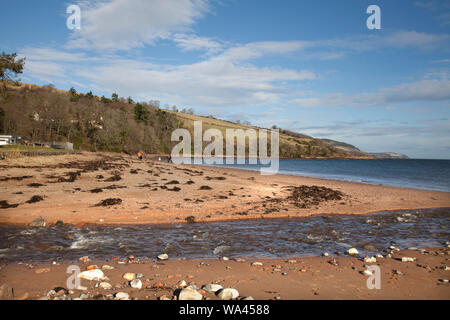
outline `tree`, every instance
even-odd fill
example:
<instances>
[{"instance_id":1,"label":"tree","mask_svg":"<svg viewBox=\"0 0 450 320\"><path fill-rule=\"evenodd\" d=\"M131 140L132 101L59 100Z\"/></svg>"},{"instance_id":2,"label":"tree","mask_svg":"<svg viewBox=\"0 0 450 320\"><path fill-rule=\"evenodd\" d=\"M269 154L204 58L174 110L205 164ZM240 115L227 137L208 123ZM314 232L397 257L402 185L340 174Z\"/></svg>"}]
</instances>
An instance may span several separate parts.
<instances>
[{"instance_id":1,"label":"tree","mask_svg":"<svg viewBox=\"0 0 450 320\"><path fill-rule=\"evenodd\" d=\"M119 101L119 97L117 93L113 93L112 96L112 101L117 102Z\"/></svg>"},{"instance_id":2,"label":"tree","mask_svg":"<svg viewBox=\"0 0 450 320\"><path fill-rule=\"evenodd\" d=\"M87 96L90 100L91 99L94 97L92 91L90 91L86 94L86 98Z\"/></svg>"},{"instance_id":3,"label":"tree","mask_svg":"<svg viewBox=\"0 0 450 320\"><path fill-rule=\"evenodd\" d=\"M2 82L4 88L6 91L6 82L11 81L16 83L18 82L17 75L22 73L25 62L25 58L17 59L17 53L8 54L4 52L0 56L0 79Z\"/></svg>"},{"instance_id":4,"label":"tree","mask_svg":"<svg viewBox=\"0 0 450 320\"><path fill-rule=\"evenodd\" d=\"M135 120L138 122L142 122L147 123L149 118L149 112L144 106L139 103L137 103L134 108Z\"/></svg>"},{"instance_id":5,"label":"tree","mask_svg":"<svg viewBox=\"0 0 450 320\"><path fill-rule=\"evenodd\" d=\"M105 103L106 104L110 103L112 101L104 96L101 97L101 102Z\"/></svg>"},{"instance_id":6,"label":"tree","mask_svg":"<svg viewBox=\"0 0 450 320\"><path fill-rule=\"evenodd\" d=\"M3 125L5 114L4 110L1 107L0 109L0 133L4 132L3 131L3 129L4 125Z\"/></svg>"},{"instance_id":7,"label":"tree","mask_svg":"<svg viewBox=\"0 0 450 320\"><path fill-rule=\"evenodd\" d=\"M73 87L69 89L70 97L70 101L73 102L78 102L79 100L79 96L75 88Z\"/></svg>"},{"instance_id":8,"label":"tree","mask_svg":"<svg viewBox=\"0 0 450 320\"><path fill-rule=\"evenodd\" d=\"M134 104L134 101L131 96L130 97L129 96L127 100L128 104Z\"/></svg>"}]
</instances>

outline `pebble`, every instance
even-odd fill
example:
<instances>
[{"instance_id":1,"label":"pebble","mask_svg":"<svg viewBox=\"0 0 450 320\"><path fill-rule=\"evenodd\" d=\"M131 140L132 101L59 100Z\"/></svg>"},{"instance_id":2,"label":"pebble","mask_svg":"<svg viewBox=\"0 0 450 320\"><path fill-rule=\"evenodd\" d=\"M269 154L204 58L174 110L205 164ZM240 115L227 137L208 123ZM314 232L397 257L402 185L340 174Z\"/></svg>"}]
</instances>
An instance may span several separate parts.
<instances>
[{"instance_id":1,"label":"pebble","mask_svg":"<svg viewBox=\"0 0 450 320\"><path fill-rule=\"evenodd\" d=\"M103 265L102 268L102 270L112 270L115 268L113 266L107 265Z\"/></svg>"},{"instance_id":2,"label":"pebble","mask_svg":"<svg viewBox=\"0 0 450 320\"><path fill-rule=\"evenodd\" d=\"M363 275L367 276L371 276L374 274L372 272L368 270L365 270L361 272Z\"/></svg>"},{"instance_id":3,"label":"pebble","mask_svg":"<svg viewBox=\"0 0 450 320\"><path fill-rule=\"evenodd\" d=\"M326 252L325 251L322 255L322 256L327 257L330 255Z\"/></svg>"},{"instance_id":4,"label":"pebble","mask_svg":"<svg viewBox=\"0 0 450 320\"><path fill-rule=\"evenodd\" d=\"M217 296L222 300L229 300L236 299L238 296L239 298L239 293L236 289L230 288L225 288L218 291Z\"/></svg>"},{"instance_id":5,"label":"pebble","mask_svg":"<svg viewBox=\"0 0 450 320\"><path fill-rule=\"evenodd\" d=\"M34 227L46 227L48 224L46 220L40 216L40 217L34 220L29 223L29 226Z\"/></svg>"},{"instance_id":6,"label":"pebble","mask_svg":"<svg viewBox=\"0 0 450 320\"><path fill-rule=\"evenodd\" d=\"M161 254L157 256L158 260L167 260L168 259L168 255L166 254Z\"/></svg>"},{"instance_id":7,"label":"pebble","mask_svg":"<svg viewBox=\"0 0 450 320\"><path fill-rule=\"evenodd\" d=\"M91 262L91 261L88 256L84 256L79 258L79 262L83 263L87 263Z\"/></svg>"},{"instance_id":8,"label":"pebble","mask_svg":"<svg viewBox=\"0 0 450 320\"><path fill-rule=\"evenodd\" d=\"M132 281L136 279L136 274L134 273L126 273L121 277L124 279L128 281Z\"/></svg>"},{"instance_id":9,"label":"pebble","mask_svg":"<svg viewBox=\"0 0 450 320\"><path fill-rule=\"evenodd\" d=\"M394 274L400 275L404 275L403 274L400 270L394 270Z\"/></svg>"},{"instance_id":10,"label":"pebble","mask_svg":"<svg viewBox=\"0 0 450 320\"><path fill-rule=\"evenodd\" d=\"M187 284L185 280L183 280L178 283L178 287L182 287L182 288L187 286Z\"/></svg>"},{"instance_id":11,"label":"pebble","mask_svg":"<svg viewBox=\"0 0 450 320\"><path fill-rule=\"evenodd\" d=\"M351 248L349 249L345 252L349 255L358 255L359 253L357 249L355 248Z\"/></svg>"},{"instance_id":12,"label":"pebble","mask_svg":"<svg viewBox=\"0 0 450 320\"><path fill-rule=\"evenodd\" d=\"M448 283L450 281L447 279L439 279L439 281L444 283Z\"/></svg>"},{"instance_id":13,"label":"pebble","mask_svg":"<svg viewBox=\"0 0 450 320\"><path fill-rule=\"evenodd\" d=\"M260 262L254 262L250 264L253 266L262 266L264 265Z\"/></svg>"},{"instance_id":14,"label":"pebble","mask_svg":"<svg viewBox=\"0 0 450 320\"><path fill-rule=\"evenodd\" d=\"M178 299L179 300L202 300L203 298L203 296L196 290L192 288L188 287L183 289L179 292Z\"/></svg>"},{"instance_id":15,"label":"pebble","mask_svg":"<svg viewBox=\"0 0 450 320\"><path fill-rule=\"evenodd\" d=\"M119 292L115 294L115 299L120 300L129 300L129 294L125 292Z\"/></svg>"},{"instance_id":16,"label":"pebble","mask_svg":"<svg viewBox=\"0 0 450 320\"><path fill-rule=\"evenodd\" d=\"M229 261L229 258L224 256L225 257L220 258L224 261Z\"/></svg>"},{"instance_id":17,"label":"pebble","mask_svg":"<svg viewBox=\"0 0 450 320\"><path fill-rule=\"evenodd\" d=\"M105 290L110 290L112 289L112 285L109 283L105 282L101 282L100 284L99 282L99 287Z\"/></svg>"},{"instance_id":18,"label":"pebble","mask_svg":"<svg viewBox=\"0 0 450 320\"><path fill-rule=\"evenodd\" d=\"M373 257L366 257L364 258L364 262L369 263L375 263L377 262L376 258L372 256Z\"/></svg>"},{"instance_id":19,"label":"pebble","mask_svg":"<svg viewBox=\"0 0 450 320\"><path fill-rule=\"evenodd\" d=\"M51 271L50 268L42 268L40 269L36 269L35 272L37 274L46 273Z\"/></svg>"},{"instance_id":20,"label":"pebble","mask_svg":"<svg viewBox=\"0 0 450 320\"><path fill-rule=\"evenodd\" d=\"M287 276L287 273L285 272L282 273L283 276Z\"/></svg>"},{"instance_id":21,"label":"pebble","mask_svg":"<svg viewBox=\"0 0 450 320\"><path fill-rule=\"evenodd\" d=\"M208 284L203 286L202 285L202 289L208 292L210 292L214 293L224 288L221 285L217 284Z\"/></svg>"},{"instance_id":22,"label":"pebble","mask_svg":"<svg viewBox=\"0 0 450 320\"><path fill-rule=\"evenodd\" d=\"M145 276L141 273L137 273L139 274L136 274L136 278L139 279L144 277Z\"/></svg>"},{"instance_id":23,"label":"pebble","mask_svg":"<svg viewBox=\"0 0 450 320\"><path fill-rule=\"evenodd\" d=\"M441 269L447 271L449 271L450 269L450 267L448 266L442 266Z\"/></svg>"},{"instance_id":24,"label":"pebble","mask_svg":"<svg viewBox=\"0 0 450 320\"><path fill-rule=\"evenodd\" d=\"M105 276L103 272L99 269L93 269L95 270L90 270L81 272L78 276L80 278L85 279L90 281L94 280L99 281L105 279Z\"/></svg>"},{"instance_id":25,"label":"pebble","mask_svg":"<svg viewBox=\"0 0 450 320\"><path fill-rule=\"evenodd\" d=\"M247 296L249 297L245 297L242 299L240 300L253 300L255 299L251 296Z\"/></svg>"},{"instance_id":26,"label":"pebble","mask_svg":"<svg viewBox=\"0 0 450 320\"><path fill-rule=\"evenodd\" d=\"M402 257L401 260L403 262L414 262L416 259L417 258L409 257Z\"/></svg>"},{"instance_id":27,"label":"pebble","mask_svg":"<svg viewBox=\"0 0 450 320\"><path fill-rule=\"evenodd\" d=\"M196 290L198 290L198 288L194 283L190 283L187 287L188 288Z\"/></svg>"},{"instance_id":28,"label":"pebble","mask_svg":"<svg viewBox=\"0 0 450 320\"><path fill-rule=\"evenodd\" d=\"M142 281L138 279L134 279L134 280L130 282L130 286L133 288L138 289L140 290L142 287Z\"/></svg>"}]
</instances>

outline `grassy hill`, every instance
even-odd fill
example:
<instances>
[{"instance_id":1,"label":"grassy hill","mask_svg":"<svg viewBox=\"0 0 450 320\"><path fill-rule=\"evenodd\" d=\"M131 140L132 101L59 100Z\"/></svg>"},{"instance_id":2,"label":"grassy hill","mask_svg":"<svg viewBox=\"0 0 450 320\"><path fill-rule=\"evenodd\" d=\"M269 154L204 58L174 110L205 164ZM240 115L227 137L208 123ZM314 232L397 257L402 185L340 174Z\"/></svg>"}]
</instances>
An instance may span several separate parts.
<instances>
[{"instance_id":1,"label":"grassy hill","mask_svg":"<svg viewBox=\"0 0 450 320\"><path fill-rule=\"evenodd\" d=\"M150 153L168 153L176 143L171 141L171 134L175 128L185 128L193 133L194 121L202 121L203 130L214 128L221 130L225 138L225 129L254 129L258 131L259 127L185 113L161 109L157 106L146 103L136 103L130 98L126 99L115 96L111 99L92 95L92 93L78 93L74 90L67 91L48 86L40 86L29 84L22 84L18 86L9 86L7 91L0 94L0 134L16 135L34 141L73 142L76 150L127 152L136 152L140 150ZM319 139L280 128L280 157L291 158L359 158L368 159L396 156L392 153L378 154L366 153L349 144L328 139Z\"/></svg>"},{"instance_id":2,"label":"grassy hill","mask_svg":"<svg viewBox=\"0 0 450 320\"><path fill-rule=\"evenodd\" d=\"M348 144L326 139L318 139L299 133L292 132L284 129L280 129L279 134L280 140L279 144L281 157L290 158L355 158L368 159L373 157L369 154L361 151L355 147ZM209 117L204 117L180 112L170 111L166 111L175 115L183 127L193 132L194 121L202 121L202 127L204 131L211 128L215 128L221 130L225 138L225 129L244 129L242 130L252 129L257 130L262 128L254 126L236 123Z\"/></svg>"}]
</instances>

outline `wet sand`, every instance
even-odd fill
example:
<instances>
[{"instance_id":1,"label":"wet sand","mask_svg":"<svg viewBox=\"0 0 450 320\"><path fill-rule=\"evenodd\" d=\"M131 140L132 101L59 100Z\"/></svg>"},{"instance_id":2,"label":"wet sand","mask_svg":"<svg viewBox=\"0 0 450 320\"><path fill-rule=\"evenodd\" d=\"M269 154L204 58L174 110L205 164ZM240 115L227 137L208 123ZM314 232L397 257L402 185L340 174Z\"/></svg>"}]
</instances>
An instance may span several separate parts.
<instances>
[{"instance_id":1,"label":"wet sand","mask_svg":"<svg viewBox=\"0 0 450 320\"><path fill-rule=\"evenodd\" d=\"M244 219L301 217L317 214L357 214L393 210L450 207L450 193L381 186L288 175L261 176L259 172L202 166L176 165L157 161L132 159L126 155L88 152L77 155L38 157L25 157L0 161L0 224L27 224L41 216L49 223L63 222L73 224L153 224L189 222L202 222Z\"/></svg>"},{"instance_id":2,"label":"wet sand","mask_svg":"<svg viewBox=\"0 0 450 320\"><path fill-rule=\"evenodd\" d=\"M449 258L450 248L430 248L424 253L414 250L395 251L391 258L379 258L376 263L366 263L357 257L316 257L285 259L234 261L212 260L188 260L143 261L123 259L128 262L122 265L115 261L76 263L83 272L90 265L96 265L101 268L105 264L115 268L111 270L103 270L113 288L108 290L94 287L98 281L81 280L81 285L86 287L85 291L75 290L57 298L73 299L85 295L82 299L113 299L114 293L127 292L131 299L145 299L154 300L163 297L173 300L179 283L184 280L188 284L194 284L200 289L204 284L216 283L226 288L236 288L239 292L239 299L250 296L257 300L279 299L286 300L311 299L441 299L446 300L450 299L450 284L440 280L449 278ZM10 292L13 287L14 299L38 299L45 298L50 290L58 287L67 288L66 280L71 274L65 273L70 263L54 265L50 263L37 265L18 264L2 265L0 271L0 284L4 285L2 299L12 298ZM368 289L366 283L368 277L360 272L366 269L365 265L379 265L381 275L381 289ZM142 289L131 288L128 282L121 277L127 272L142 273ZM200 290L205 299L217 300L218 296ZM403 262L396 260L404 256L417 258L415 262ZM251 266L254 261L262 262L263 266ZM329 263L333 258L337 261L337 266Z\"/></svg>"}]
</instances>

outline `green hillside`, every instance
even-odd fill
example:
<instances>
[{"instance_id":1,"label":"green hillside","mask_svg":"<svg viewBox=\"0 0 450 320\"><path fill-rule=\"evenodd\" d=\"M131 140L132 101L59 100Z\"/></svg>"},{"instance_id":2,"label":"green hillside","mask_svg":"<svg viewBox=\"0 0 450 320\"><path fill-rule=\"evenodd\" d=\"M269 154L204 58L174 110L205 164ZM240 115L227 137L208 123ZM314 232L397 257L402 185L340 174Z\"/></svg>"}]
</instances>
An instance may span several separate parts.
<instances>
[{"instance_id":1,"label":"green hillside","mask_svg":"<svg viewBox=\"0 0 450 320\"><path fill-rule=\"evenodd\" d=\"M204 117L177 111L165 110L154 104L146 103L135 103L131 98L125 99L113 94L111 98L93 96L91 92L79 93L72 89L68 91L60 90L50 86L39 86L28 84L21 84L17 86L11 85L0 96L0 134L20 136L35 142L51 141L58 142L73 142L76 150L126 152L131 153L140 150L149 153L169 153L176 142L171 142L171 133L177 128L184 128L193 132L194 121L202 121L203 130L214 128L221 130L224 136L226 129L261 129L253 126L216 119L212 117ZM327 139L318 139L299 133L289 131L280 128L280 157L293 158L369 158L382 157L363 152L351 145Z\"/></svg>"}]
</instances>

